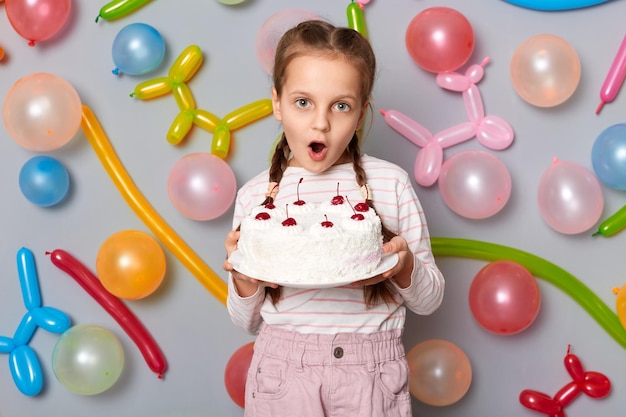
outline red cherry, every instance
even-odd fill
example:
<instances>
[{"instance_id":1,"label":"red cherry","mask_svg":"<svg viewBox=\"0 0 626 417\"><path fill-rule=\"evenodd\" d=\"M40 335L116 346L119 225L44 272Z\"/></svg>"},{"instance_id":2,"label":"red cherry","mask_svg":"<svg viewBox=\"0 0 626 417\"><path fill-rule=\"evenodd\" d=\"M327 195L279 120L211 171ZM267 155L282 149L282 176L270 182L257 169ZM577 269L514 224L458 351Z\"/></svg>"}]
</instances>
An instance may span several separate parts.
<instances>
[{"instance_id":1,"label":"red cherry","mask_svg":"<svg viewBox=\"0 0 626 417\"><path fill-rule=\"evenodd\" d=\"M337 195L332 198L331 203L333 205L339 205L344 204L344 198L340 195L339 194L339 182L337 185Z\"/></svg>"},{"instance_id":2,"label":"red cherry","mask_svg":"<svg viewBox=\"0 0 626 417\"><path fill-rule=\"evenodd\" d=\"M322 222L321 223L322 226L328 228L333 227L334 224L330 221L328 219L326 215L325 214L325 218L326 220Z\"/></svg>"},{"instance_id":3,"label":"red cherry","mask_svg":"<svg viewBox=\"0 0 626 417\"><path fill-rule=\"evenodd\" d=\"M266 212L259 212L255 217L256 220L269 220L271 216Z\"/></svg>"},{"instance_id":4,"label":"red cherry","mask_svg":"<svg viewBox=\"0 0 626 417\"><path fill-rule=\"evenodd\" d=\"M266 203L264 207L271 210L275 208L275 205L272 203Z\"/></svg>"},{"instance_id":5,"label":"red cherry","mask_svg":"<svg viewBox=\"0 0 626 417\"><path fill-rule=\"evenodd\" d=\"M296 205L301 206L305 204L306 204L305 201L300 199L299 192L299 187L303 180L303 178L300 178L300 179L297 186L297 201L296 201L292 204Z\"/></svg>"},{"instance_id":6,"label":"red cherry","mask_svg":"<svg viewBox=\"0 0 626 417\"><path fill-rule=\"evenodd\" d=\"M358 213L351 215L351 219L355 220L360 221L364 220L365 218L362 214Z\"/></svg>"},{"instance_id":7,"label":"red cherry","mask_svg":"<svg viewBox=\"0 0 626 417\"><path fill-rule=\"evenodd\" d=\"M283 226L294 226L297 224L296 220L288 215L288 205L286 205L286 211L287 217L282 223Z\"/></svg>"},{"instance_id":8,"label":"red cherry","mask_svg":"<svg viewBox=\"0 0 626 417\"><path fill-rule=\"evenodd\" d=\"M368 212L370 208L367 203L363 202L362 202L355 205L354 209L359 212Z\"/></svg>"}]
</instances>

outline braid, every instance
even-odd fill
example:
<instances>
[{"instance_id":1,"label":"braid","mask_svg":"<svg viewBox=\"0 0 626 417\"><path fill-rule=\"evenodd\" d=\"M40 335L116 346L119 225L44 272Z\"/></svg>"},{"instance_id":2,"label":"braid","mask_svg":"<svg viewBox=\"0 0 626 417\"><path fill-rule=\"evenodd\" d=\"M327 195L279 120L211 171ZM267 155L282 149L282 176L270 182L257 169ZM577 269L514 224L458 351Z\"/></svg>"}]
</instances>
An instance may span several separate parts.
<instances>
[{"instance_id":1,"label":"braid","mask_svg":"<svg viewBox=\"0 0 626 417\"><path fill-rule=\"evenodd\" d=\"M287 156L289 153L289 148L284 131L282 136L276 145L274 153L272 157L271 164L269 171L269 181L279 184L283 176L284 171L288 164ZM279 301L281 294L281 287L275 288L265 287L265 291L270 297L274 305ZM262 205L275 202L272 196L268 195Z\"/></svg>"},{"instance_id":2,"label":"braid","mask_svg":"<svg viewBox=\"0 0 626 417\"><path fill-rule=\"evenodd\" d=\"M374 285L364 287L363 290L364 299L367 306L372 306L381 301L388 303L394 303L393 295L383 280L382 282ZM361 154L358 136L357 137L356 131L347 149L352 160L353 168L355 172L356 180L360 187L367 186L367 178L366 173L361 164ZM383 222L382 227L383 241L387 242L396 235L388 229ZM365 198L368 205L375 210L375 208L370 195Z\"/></svg>"}]
</instances>

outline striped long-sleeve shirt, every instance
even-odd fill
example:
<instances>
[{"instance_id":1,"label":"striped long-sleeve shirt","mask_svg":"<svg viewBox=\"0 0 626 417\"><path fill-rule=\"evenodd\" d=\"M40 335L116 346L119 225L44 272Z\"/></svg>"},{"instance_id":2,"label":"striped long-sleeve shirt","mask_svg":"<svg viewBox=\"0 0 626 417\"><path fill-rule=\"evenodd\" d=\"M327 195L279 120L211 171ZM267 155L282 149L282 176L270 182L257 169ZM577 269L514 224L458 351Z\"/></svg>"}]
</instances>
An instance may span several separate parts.
<instances>
[{"instance_id":1,"label":"striped long-sleeve shirt","mask_svg":"<svg viewBox=\"0 0 626 417\"><path fill-rule=\"evenodd\" d=\"M234 323L252 334L257 333L263 323L297 332L333 334L343 332L357 332L366 333L401 328L405 327L406 307L417 314L426 315L433 313L441 304L444 291L444 279L435 262L431 249L427 225L422 208L406 171L394 164L364 154L362 160L375 209L388 229L405 238L415 257L410 287L402 289L391 280L387 281L396 303L382 303L368 308L364 302L362 287L343 286L335 288L307 289L283 287L280 301L274 306L262 287L251 297L239 297L230 276L227 303L228 310ZM275 205L284 205L300 199L310 203L317 203L330 200L335 194L339 183L340 193L354 203L362 201L360 188L356 181L352 163L335 165L321 174L311 173L300 167L288 167L284 172L275 201ZM262 203L268 188L269 176L267 170L250 180L238 190L232 227L236 228L254 207ZM300 178L304 179L297 189Z\"/></svg>"}]
</instances>

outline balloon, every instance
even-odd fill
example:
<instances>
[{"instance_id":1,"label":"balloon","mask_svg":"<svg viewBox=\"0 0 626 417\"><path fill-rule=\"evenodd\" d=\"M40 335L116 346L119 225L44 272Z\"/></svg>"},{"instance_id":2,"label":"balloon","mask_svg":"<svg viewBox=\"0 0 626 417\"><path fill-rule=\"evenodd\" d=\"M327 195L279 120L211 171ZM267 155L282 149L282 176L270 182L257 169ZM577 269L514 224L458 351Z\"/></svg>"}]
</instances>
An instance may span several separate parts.
<instances>
[{"instance_id":1,"label":"balloon","mask_svg":"<svg viewBox=\"0 0 626 417\"><path fill-rule=\"evenodd\" d=\"M406 355L410 373L410 391L415 398L426 404L434 406L445 406L453 404L462 398L468 390L471 383L472 375L471 365L467 356L458 346L451 342L439 339L432 339L416 344Z\"/></svg>"},{"instance_id":2,"label":"balloon","mask_svg":"<svg viewBox=\"0 0 626 417\"><path fill-rule=\"evenodd\" d=\"M153 233L199 281L210 292L221 302L225 305L228 290L226 284L193 250L158 214L137 188L119 160L101 125L89 107L83 105L82 129L86 137L103 166L122 195L131 208L150 229Z\"/></svg>"},{"instance_id":3,"label":"balloon","mask_svg":"<svg viewBox=\"0 0 626 417\"><path fill-rule=\"evenodd\" d=\"M597 231L592 236L601 235L607 237L612 236L623 230L626 226L626 204L620 209L610 216L600 224Z\"/></svg>"},{"instance_id":4,"label":"balloon","mask_svg":"<svg viewBox=\"0 0 626 417\"><path fill-rule=\"evenodd\" d=\"M81 395L94 395L99 394L109 389L116 383L122 372L124 363L124 353L122 345L116 336L110 331L100 326L87 324L81 324L72 327L61 336L55 345L52 356L52 364L54 373L59 382L72 392Z\"/></svg>"},{"instance_id":5,"label":"balloon","mask_svg":"<svg viewBox=\"0 0 626 417\"><path fill-rule=\"evenodd\" d=\"M252 359L253 353L254 342L251 342L240 347L231 357L227 363L225 370L224 378L226 390L230 397L236 404L242 408L244 408L245 402L245 388L248 370Z\"/></svg>"},{"instance_id":6,"label":"balloon","mask_svg":"<svg viewBox=\"0 0 626 417\"><path fill-rule=\"evenodd\" d=\"M613 290L616 295L616 312L619 320L622 326L626 329L626 285L624 285L618 289L616 288Z\"/></svg>"},{"instance_id":7,"label":"balloon","mask_svg":"<svg viewBox=\"0 0 626 417\"><path fill-rule=\"evenodd\" d=\"M418 153L414 166L414 175L417 183L423 186L430 186L438 180L443 162L443 149L468 140L475 136L482 145L488 148L499 150L507 148L512 142L514 137L513 130L507 122L496 116L489 115L485 117L484 106L477 85L484 75L484 67L489 61L488 57L479 65L471 65L464 75L452 72L442 73L437 76L437 84L441 87L453 91L462 92L465 106L469 121L458 124L433 135L425 128L405 115L395 110L380 110L387 124L413 143L422 148Z\"/></svg>"},{"instance_id":8,"label":"balloon","mask_svg":"<svg viewBox=\"0 0 626 417\"><path fill-rule=\"evenodd\" d=\"M469 306L475 320L485 329L495 334L506 335L516 334L524 330L533 323L539 311L541 298L539 287L535 279L526 268L514 262L506 260L499 260L491 263L481 269L476 275L472 281L469 292Z\"/></svg>"},{"instance_id":9,"label":"balloon","mask_svg":"<svg viewBox=\"0 0 626 417\"><path fill-rule=\"evenodd\" d=\"M83 264L64 250L56 249L50 253L52 263L57 267L68 274L112 316L138 347L149 367L161 378L167 367L166 361L158 346L148 331L127 306L119 299L106 290L98 278Z\"/></svg>"},{"instance_id":10,"label":"balloon","mask_svg":"<svg viewBox=\"0 0 626 417\"><path fill-rule=\"evenodd\" d=\"M577 52L568 42L558 36L547 34L532 36L518 46L513 55L510 65L510 74L513 86L518 95L527 102L538 107L553 107L561 104L570 98L577 88L581 77L581 66Z\"/></svg>"},{"instance_id":11,"label":"balloon","mask_svg":"<svg viewBox=\"0 0 626 417\"><path fill-rule=\"evenodd\" d=\"M465 16L456 10L445 7L432 7L422 11L412 19L407 28L405 39L406 47L412 59L424 70L436 73L453 71L461 67L467 62L473 51L475 43L473 28Z\"/></svg>"},{"instance_id":12,"label":"balloon","mask_svg":"<svg viewBox=\"0 0 626 417\"><path fill-rule=\"evenodd\" d=\"M96 23L101 18L108 20L113 20L125 16L130 13L138 9L144 5L150 2L152 0L113 0L101 7L99 14L96 19Z\"/></svg>"},{"instance_id":13,"label":"balloon","mask_svg":"<svg viewBox=\"0 0 626 417\"><path fill-rule=\"evenodd\" d=\"M600 181L611 188L621 190L626 190L626 123L618 123L607 128L598 135L592 147L591 158L594 171Z\"/></svg>"},{"instance_id":14,"label":"balloon","mask_svg":"<svg viewBox=\"0 0 626 417\"><path fill-rule=\"evenodd\" d=\"M107 238L99 248L96 260L96 272L102 284L109 292L118 297L133 300L144 298L153 293L161 284L165 275L166 265L165 254L157 241L146 233L135 230L125 230L114 234Z\"/></svg>"},{"instance_id":15,"label":"balloon","mask_svg":"<svg viewBox=\"0 0 626 417\"><path fill-rule=\"evenodd\" d=\"M443 200L450 209L461 216L472 219L483 219L494 215L502 209L507 203L511 193L511 178L508 170L504 164L493 155L483 151L464 151L454 155L443 163L439 180L439 189Z\"/></svg>"},{"instance_id":16,"label":"balloon","mask_svg":"<svg viewBox=\"0 0 626 417\"><path fill-rule=\"evenodd\" d=\"M5 4L7 16L12 27L19 35L28 40L30 46L34 46L36 42L40 42L50 38L60 31L67 21L71 8L71 0L7 0Z\"/></svg>"},{"instance_id":17,"label":"balloon","mask_svg":"<svg viewBox=\"0 0 626 417\"><path fill-rule=\"evenodd\" d=\"M605 103L612 102L616 97L626 77L626 35L622 41L603 83L600 93L601 104L596 108L596 114L599 114Z\"/></svg>"},{"instance_id":18,"label":"balloon","mask_svg":"<svg viewBox=\"0 0 626 417\"><path fill-rule=\"evenodd\" d=\"M208 153L193 153L182 158L171 168L168 178L168 193L170 200L179 212L191 219L201 221L214 219L225 213L233 203L237 190L236 180L231 168L224 160Z\"/></svg>"},{"instance_id":19,"label":"balloon","mask_svg":"<svg viewBox=\"0 0 626 417\"><path fill-rule=\"evenodd\" d=\"M565 161L560 161L555 158L554 162L543 174L540 180L538 190L538 204L542 218L551 227L562 234L577 234L588 230L596 224L602 214L604 203L603 193L599 182L593 173L583 166L573 162Z\"/></svg>"},{"instance_id":20,"label":"balloon","mask_svg":"<svg viewBox=\"0 0 626 417\"><path fill-rule=\"evenodd\" d=\"M19 177L19 186L22 193L28 201L38 206L45 207L56 205L64 199L69 189L69 175L67 170L63 164L56 159L48 156L36 156L27 161L20 170Z\"/></svg>"},{"instance_id":21,"label":"balloon","mask_svg":"<svg viewBox=\"0 0 626 417\"><path fill-rule=\"evenodd\" d=\"M71 140L77 132L80 125L81 113L81 103L80 98L73 86L63 79L50 73L33 73L17 80L9 90L4 99L3 110L3 120L8 133L14 141L24 148L34 151L43 152L50 151L61 147Z\"/></svg>"},{"instance_id":22,"label":"balloon","mask_svg":"<svg viewBox=\"0 0 626 417\"><path fill-rule=\"evenodd\" d=\"M621 345L626 349L626 331L620 322L615 312L610 308L582 282L565 270L546 260L524 251L501 245L476 240L432 237L431 242L433 252L435 256L455 256L486 260L486 261L503 260L509 260L524 266L532 275L541 278L554 285L568 295L589 313L603 329Z\"/></svg>"},{"instance_id":23,"label":"balloon","mask_svg":"<svg viewBox=\"0 0 626 417\"><path fill-rule=\"evenodd\" d=\"M246 0L217 0L221 3L227 5L236 5L244 2Z\"/></svg>"},{"instance_id":24,"label":"balloon","mask_svg":"<svg viewBox=\"0 0 626 417\"><path fill-rule=\"evenodd\" d=\"M574 9L588 7L601 4L610 0L503 0L509 3L522 7L538 10L553 11Z\"/></svg>"},{"instance_id":25,"label":"balloon","mask_svg":"<svg viewBox=\"0 0 626 417\"><path fill-rule=\"evenodd\" d=\"M188 45L179 55L170 68L168 74L168 78L174 83L188 82L196 73L203 63L203 56L200 47L196 45Z\"/></svg>"},{"instance_id":26,"label":"balloon","mask_svg":"<svg viewBox=\"0 0 626 417\"><path fill-rule=\"evenodd\" d=\"M610 382L607 377L600 373L592 371L585 372L578 357L570 353L569 348L564 361L565 366L572 380L557 392L553 398L543 393L531 390L524 390L520 393L519 400L522 405L532 410L546 414L551 417L565 417L563 409L567 406L582 393L586 394L590 397L595 399L604 398L610 391Z\"/></svg>"},{"instance_id":27,"label":"balloon","mask_svg":"<svg viewBox=\"0 0 626 417\"><path fill-rule=\"evenodd\" d=\"M365 22L363 14L363 4L353 0L348 4L346 12L348 23L348 27L360 33L364 38L368 38L367 28Z\"/></svg>"},{"instance_id":28,"label":"balloon","mask_svg":"<svg viewBox=\"0 0 626 417\"><path fill-rule=\"evenodd\" d=\"M160 33L153 27L147 24L141 23L133 23L122 28L118 33L114 39L112 47L112 55L114 63L116 67L112 72L117 75L120 72L132 75L142 75L150 72L159 67L163 60L165 53L165 43Z\"/></svg>"},{"instance_id":29,"label":"balloon","mask_svg":"<svg viewBox=\"0 0 626 417\"><path fill-rule=\"evenodd\" d=\"M25 395L32 396L38 394L43 386L43 379L41 367L36 354L28 344L39 327L54 333L62 333L70 327L70 319L66 314L59 310L48 306L42 307L40 289L33 254L28 248L19 248L17 255L17 266L24 303L27 310L11 338L0 336L0 353L9 353L9 365L13 379L18 389Z\"/></svg>"},{"instance_id":30,"label":"balloon","mask_svg":"<svg viewBox=\"0 0 626 417\"><path fill-rule=\"evenodd\" d=\"M304 21L313 20L320 20L320 17L314 13L307 10L290 8L282 10L272 15L262 24L257 33L255 40L255 48L257 58L261 66L268 74L272 75L276 48L279 41L283 34L289 29Z\"/></svg>"},{"instance_id":31,"label":"balloon","mask_svg":"<svg viewBox=\"0 0 626 417\"><path fill-rule=\"evenodd\" d=\"M35 352L30 346L24 345L19 345L9 355L9 364L13 380L21 393L28 396L32 396L38 394L43 387L43 375L39 361Z\"/></svg>"}]
</instances>

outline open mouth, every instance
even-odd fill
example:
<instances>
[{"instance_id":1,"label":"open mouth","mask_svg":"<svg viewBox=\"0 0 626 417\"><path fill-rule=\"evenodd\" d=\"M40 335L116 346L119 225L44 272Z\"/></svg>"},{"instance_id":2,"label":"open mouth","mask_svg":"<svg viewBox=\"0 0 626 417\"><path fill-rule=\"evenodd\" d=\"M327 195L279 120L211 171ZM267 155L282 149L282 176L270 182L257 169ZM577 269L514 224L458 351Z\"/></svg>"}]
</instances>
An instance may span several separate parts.
<instances>
[{"instance_id":1,"label":"open mouth","mask_svg":"<svg viewBox=\"0 0 626 417\"><path fill-rule=\"evenodd\" d=\"M323 152L326 147L326 145L320 142L312 142L309 146L311 150L314 154L319 154Z\"/></svg>"}]
</instances>

